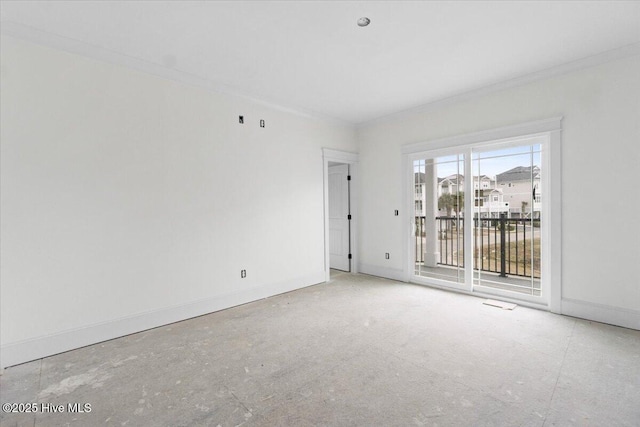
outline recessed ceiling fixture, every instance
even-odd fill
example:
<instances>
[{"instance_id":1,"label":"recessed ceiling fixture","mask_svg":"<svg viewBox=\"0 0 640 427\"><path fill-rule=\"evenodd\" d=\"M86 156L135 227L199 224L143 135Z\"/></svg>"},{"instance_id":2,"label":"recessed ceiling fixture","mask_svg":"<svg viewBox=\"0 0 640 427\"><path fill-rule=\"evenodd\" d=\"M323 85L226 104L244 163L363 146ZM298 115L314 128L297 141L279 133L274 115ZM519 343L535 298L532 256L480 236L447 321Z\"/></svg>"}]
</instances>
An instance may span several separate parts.
<instances>
[{"instance_id":1,"label":"recessed ceiling fixture","mask_svg":"<svg viewBox=\"0 0 640 427\"><path fill-rule=\"evenodd\" d=\"M358 26L363 27L368 26L370 23L370 19L366 17L362 17L358 19L357 24Z\"/></svg>"}]
</instances>

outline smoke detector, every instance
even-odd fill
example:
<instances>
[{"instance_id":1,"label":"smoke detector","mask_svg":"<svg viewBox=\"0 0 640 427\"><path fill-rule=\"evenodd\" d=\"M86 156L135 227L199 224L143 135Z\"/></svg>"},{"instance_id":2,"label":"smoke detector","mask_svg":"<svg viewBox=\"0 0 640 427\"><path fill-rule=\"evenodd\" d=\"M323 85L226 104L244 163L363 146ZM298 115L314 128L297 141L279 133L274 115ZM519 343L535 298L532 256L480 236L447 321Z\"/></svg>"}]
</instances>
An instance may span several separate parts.
<instances>
[{"instance_id":1,"label":"smoke detector","mask_svg":"<svg viewBox=\"0 0 640 427\"><path fill-rule=\"evenodd\" d=\"M369 25L370 23L370 19L366 17L362 17L358 19L357 24L357 25L361 27L365 27Z\"/></svg>"}]
</instances>

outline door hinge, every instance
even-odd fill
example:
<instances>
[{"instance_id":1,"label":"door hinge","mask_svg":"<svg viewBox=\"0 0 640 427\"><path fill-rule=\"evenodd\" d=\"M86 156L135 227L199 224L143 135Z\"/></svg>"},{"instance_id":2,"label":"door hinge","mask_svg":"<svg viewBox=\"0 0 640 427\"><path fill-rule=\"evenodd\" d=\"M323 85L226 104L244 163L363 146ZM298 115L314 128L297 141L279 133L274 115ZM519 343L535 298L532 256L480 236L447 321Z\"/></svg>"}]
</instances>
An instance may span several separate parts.
<instances>
[{"instance_id":1,"label":"door hinge","mask_svg":"<svg viewBox=\"0 0 640 427\"><path fill-rule=\"evenodd\" d=\"M347 177L348 182L349 181L351 180L351 176L349 174Z\"/></svg>"},{"instance_id":2,"label":"door hinge","mask_svg":"<svg viewBox=\"0 0 640 427\"><path fill-rule=\"evenodd\" d=\"M352 218L351 214L349 214L347 219L349 220L353 219Z\"/></svg>"},{"instance_id":3,"label":"door hinge","mask_svg":"<svg viewBox=\"0 0 640 427\"><path fill-rule=\"evenodd\" d=\"M348 259L352 259L352 254L348 254Z\"/></svg>"}]
</instances>

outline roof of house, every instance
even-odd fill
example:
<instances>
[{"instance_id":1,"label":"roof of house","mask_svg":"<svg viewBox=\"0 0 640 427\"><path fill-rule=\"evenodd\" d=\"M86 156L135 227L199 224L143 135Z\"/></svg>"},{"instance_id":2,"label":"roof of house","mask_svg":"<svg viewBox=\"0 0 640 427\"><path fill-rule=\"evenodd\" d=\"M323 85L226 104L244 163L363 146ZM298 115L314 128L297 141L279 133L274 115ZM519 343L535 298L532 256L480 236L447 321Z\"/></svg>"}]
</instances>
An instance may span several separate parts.
<instances>
[{"instance_id":1,"label":"roof of house","mask_svg":"<svg viewBox=\"0 0 640 427\"><path fill-rule=\"evenodd\" d=\"M445 180L451 181L454 182L463 182L464 180L464 175L460 174L453 174L443 178L438 178L438 181L439 183L444 181Z\"/></svg>"},{"instance_id":2,"label":"roof of house","mask_svg":"<svg viewBox=\"0 0 640 427\"><path fill-rule=\"evenodd\" d=\"M518 173L523 174L521 178L510 178L501 179L504 181L518 181L530 178L531 171L530 167L519 166L495 176L498 181L502 180L498 177L504 176L508 177L513 173ZM456 182L464 182L464 175L460 174L454 174L442 178L438 178L438 184L445 180ZM414 172L414 181L416 184L420 184L424 183L424 172ZM480 180L486 180L493 181L493 178L487 175L480 175ZM534 165L534 175L537 176L540 172L540 168ZM473 176L474 180L479 177Z\"/></svg>"},{"instance_id":3,"label":"roof of house","mask_svg":"<svg viewBox=\"0 0 640 427\"><path fill-rule=\"evenodd\" d=\"M496 175L496 180L499 182L508 182L523 181L530 180L533 173L534 178L538 178L540 173L540 168L537 166L533 166L533 171L531 166L526 167L524 166L518 166L500 174Z\"/></svg>"}]
</instances>

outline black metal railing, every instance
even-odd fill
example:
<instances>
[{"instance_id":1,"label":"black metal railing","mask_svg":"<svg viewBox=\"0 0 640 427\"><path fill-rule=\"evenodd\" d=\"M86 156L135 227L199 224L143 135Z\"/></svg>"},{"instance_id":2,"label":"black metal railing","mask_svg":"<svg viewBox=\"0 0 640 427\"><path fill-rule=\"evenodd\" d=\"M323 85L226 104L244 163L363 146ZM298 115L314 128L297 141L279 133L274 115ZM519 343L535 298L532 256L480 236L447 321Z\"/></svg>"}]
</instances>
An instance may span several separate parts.
<instances>
[{"instance_id":1,"label":"black metal railing","mask_svg":"<svg viewBox=\"0 0 640 427\"><path fill-rule=\"evenodd\" d=\"M504 213L498 218L474 218L474 265L477 270L498 273L503 277L509 275L540 278L540 218L507 218ZM447 216L435 217L436 223L437 243L436 247L440 254L438 264L447 266L464 267L464 218ZM423 263L427 239L433 239L425 228L425 216L416 216L416 262Z\"/></svg>"}]
</instances>

